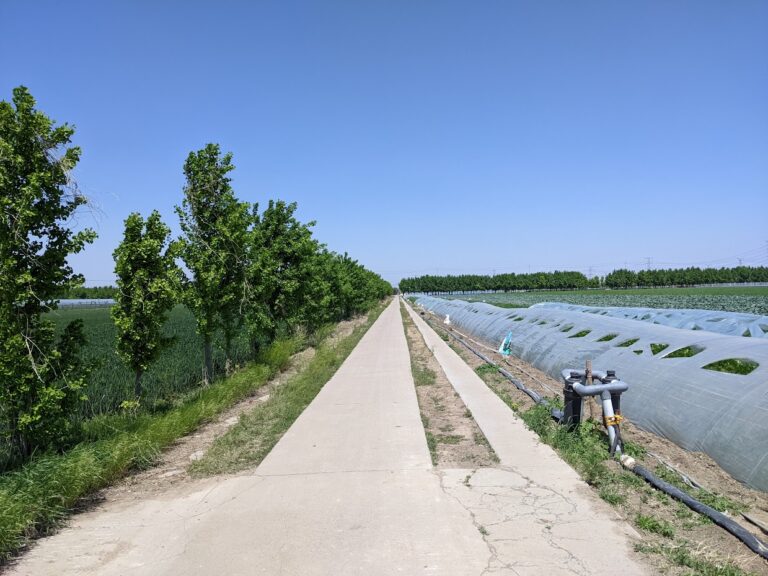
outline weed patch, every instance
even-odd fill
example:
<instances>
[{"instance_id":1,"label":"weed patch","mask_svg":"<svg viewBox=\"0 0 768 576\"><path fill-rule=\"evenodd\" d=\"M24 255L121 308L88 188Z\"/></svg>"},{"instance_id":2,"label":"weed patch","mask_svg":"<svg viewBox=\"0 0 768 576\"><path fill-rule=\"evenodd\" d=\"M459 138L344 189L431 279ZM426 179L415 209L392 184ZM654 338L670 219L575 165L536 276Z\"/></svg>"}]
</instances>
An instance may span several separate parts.
<instances>
[{"instance_id":1,"label":"weed patch","mask_svg":"<svg viewBox=\"0 0 768 576\"><path fill-rule=\"evenodd\" d=\"M646 531L660 535L667 538L673 538L675 533L673 527L670 523L650 515L637 514L635 518L635 525L639 528Z\"/></svg>"},{"instance_id":2,"label":"weed patch","mask_svg":"<svg viewBox=\"0 0 768 576\"><path fill-rule=\"evenodd\" d=\"M695 576L749 576L751 575L729 561L718 561L707 558L703 553L693 551L688 542L678 545L650 545L640 544L635 546L636 551L649 554L655 554L664 556L673 564L680 567L690 568L692 572L688 573Z\"/></svg>"}]
</instances>

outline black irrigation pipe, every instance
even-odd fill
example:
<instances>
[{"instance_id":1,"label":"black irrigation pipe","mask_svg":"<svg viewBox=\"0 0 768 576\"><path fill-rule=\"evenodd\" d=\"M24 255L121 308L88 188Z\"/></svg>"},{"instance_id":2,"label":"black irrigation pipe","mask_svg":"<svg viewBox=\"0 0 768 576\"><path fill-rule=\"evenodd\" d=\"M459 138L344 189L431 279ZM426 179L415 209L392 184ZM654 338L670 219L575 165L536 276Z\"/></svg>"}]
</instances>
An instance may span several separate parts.
<instances>
[{"instance_id":1,"label":"black irrigation pipe","mask_svg":"<svg viewBox=\"0 0 768 576\"><path fill-rule=\"evenodd\" d=\"M754 535L736 522L717 510L700 502L675 486L662 480L641 465L625 466L656 488L680 501L693 510L709 518L716 524L730 533L741 541L751 550L768 561L768 546ZM463 339L452 332L447 333L458 341L474 354L487 363L495 367L499 372L519 389L530 397L538 404L548 405L547 401L534 391L529 389L521 382L482 353L476 350ZM558 420L555 408L551 414ZM431 325L429 319L425 317L426 322Z\"/></svg>"},{"instance_id":2,"label":"black irrigation pipe","mask_svg":"<svg viewBox=\"0 0 768 576\"><path fill-rule=\"evenodd\" d=\"M708 517L716 524L726 530L740 540L754 552L768 561L768 546L754 535L736 522L720 512L698 501L685 492L671 484L660 479L642 466L636 464L629 468L656 488L677 499L693 510Z\"/></svg>"},{"instance_id":3,"label":"black irrigation pipe","mask_svg":"<svg viewBox=\"0 0 768 576\"><path fill-rule=\"evenodd\" d=\"M506 370L497 364L491 359L475 349L468 343L464 339L449 331L448 334L463 345L471 352L488 364L492 366L518 389L529 396L535 403L540 404L549 405L548 401L536 392L528 388L519 380ZM431 325L431 322L425 317L426 322Z\"/></svg>"}]
</instances>

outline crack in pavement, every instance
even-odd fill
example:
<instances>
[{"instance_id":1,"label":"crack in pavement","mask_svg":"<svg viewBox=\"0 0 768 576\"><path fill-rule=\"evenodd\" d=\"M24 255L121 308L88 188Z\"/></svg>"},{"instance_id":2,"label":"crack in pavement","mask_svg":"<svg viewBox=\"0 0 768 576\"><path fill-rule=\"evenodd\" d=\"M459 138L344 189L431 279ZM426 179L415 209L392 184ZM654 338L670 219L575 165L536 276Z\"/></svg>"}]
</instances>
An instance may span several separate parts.
<instances>
[{"instance_id":1,"label":"crack in pavement","mask_svg":"<svg viewBox=\"0 0 768 576\"><path fill-rule=\"evenodd\" d=\"M584 524L585 520L573 521L569 520L579 511L579 506L567 496L556 490L539 484L513 468L506 466L498 468L480 468L469 471L462 481L445 471L435 470L442 491L462 506L470 516L473 524L481 534L489 552L489 557L482 575L497 574L514 574L519 576L533 568L547 568L556 563L558 568L576 576L587 576L593 572L568 546L563 544L552 531L553 526ZM521 559L518 554L521 548L512 544L530 545L537 541L550 551L529 556L531 560ZM521 531L520 536L507 538L494 536L495 528ZM493 482L485 484L481 475L494 474ZM499 473L509 475L509 483L498 477ZM483 521L482 515L497 517L492 521ZM569 542L577 544L576 539L568 538Z\"/></svg>"},{"instance_id":2,"label":"crack in pavement","mask_svg":"<svg viewBox=\"0 0 768 576\"><path fill-rule=\"evenodd\" d=\"M496 561L503 569L508 567L499 557L498 551L491 541L489 540L482 524L478 522L475 512L468 506L457 496L451 493L445 484L445 474L441 471L437 469L433 469L433 473L437 476L441 490L447 496L455 501L469 513L473 524L478 530L484 542L488 548L490 554L485 567L481 573L481 576L492 573L491 570L495 571L498 569L490 566ZM463 483L468 486L473 476L480 469L474 469L466 477ZM509 566L509 568L514 574L519 576L519 574L513 567Z\"/></svg>"}]
</instances>

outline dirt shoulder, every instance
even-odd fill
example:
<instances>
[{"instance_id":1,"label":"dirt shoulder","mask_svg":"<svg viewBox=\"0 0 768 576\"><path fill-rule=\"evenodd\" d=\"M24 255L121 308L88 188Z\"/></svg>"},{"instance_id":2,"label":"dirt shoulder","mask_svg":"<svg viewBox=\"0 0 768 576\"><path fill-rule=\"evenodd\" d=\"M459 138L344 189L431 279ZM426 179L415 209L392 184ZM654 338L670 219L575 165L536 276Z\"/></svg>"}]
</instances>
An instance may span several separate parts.
<instances>
[{"instance_id":1,"label":"dirt shoulder","mask_svg":"<svg viewBox=\"0 0 768 576\"><path fill-rule=\"evenodd\" d=\"M401 306L401 313L411 358L412 371L421 415L433 464L440 468L475 468L493 465L499 461L488 442L467 408L445 375L441 367L405 310Z\"/></svg>"}]
</instances>

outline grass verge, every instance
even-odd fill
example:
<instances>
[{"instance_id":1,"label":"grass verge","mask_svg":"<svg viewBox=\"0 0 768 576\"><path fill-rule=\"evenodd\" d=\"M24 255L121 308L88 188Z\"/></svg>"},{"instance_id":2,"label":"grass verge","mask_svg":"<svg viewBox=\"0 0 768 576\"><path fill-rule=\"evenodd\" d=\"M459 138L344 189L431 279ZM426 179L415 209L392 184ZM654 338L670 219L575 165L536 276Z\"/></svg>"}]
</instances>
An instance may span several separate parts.
<instances>
[{"instance_id":1,"label":"grass verge","mask_svg":"<svg viewBox=\"0 0 768 576\"><path fill-rule=\"evenodd\" d=\"M91 434L103 438L94 441L81 443L67 453L47 455L36 458L19 470L0 476L0 563L22 548L32 538L49 533L59 525L80 498L110 484L130 470L147 468L155 461L161 450L178 438L185 435L263 385L275 371L271 366L257 364L246 368L230 377L189 396L184 404L161 415L121 416L100 419L91 429Z\"/></svg>"},{"instance_id":2,"label":"grass verge","mask_svg":"<svg viewBox=\"0 0 768 576\"><path fill-rule=\"evenodd\" d=\"M322 343L306 368L275 390L268 401L242 417L226 434L218 438L202 458L191 465L188 471L197 477L237 471L257 465L264 458L337 370L381 313L385 306L380 304L369 313L367 321L338 343Z\"/></svg>"}]
</instances>

